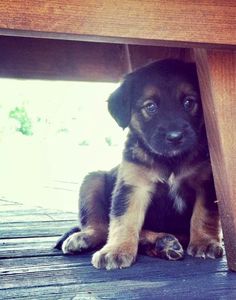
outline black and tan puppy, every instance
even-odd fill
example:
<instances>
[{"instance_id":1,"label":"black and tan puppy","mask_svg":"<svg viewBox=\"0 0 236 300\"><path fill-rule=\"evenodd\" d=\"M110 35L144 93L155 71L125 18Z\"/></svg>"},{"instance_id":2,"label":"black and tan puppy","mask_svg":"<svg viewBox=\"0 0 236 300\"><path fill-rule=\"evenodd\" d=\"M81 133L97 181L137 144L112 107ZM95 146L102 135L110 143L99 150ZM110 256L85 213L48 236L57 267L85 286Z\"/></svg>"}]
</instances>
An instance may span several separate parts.
<instances>
[{"instance_id":1,"label":"black and tan puppy","mask_svg":"<svg viewBox=\"0 0 236 300\"><path fill-rule=\"evenodd\" d=\"M88 175L81 187L79 203L79 227L68 233L58 242L57 248L62 248L64 253L75 253L96 248L103 245L103 247L93 255L92 260L93 267L111 269L129 267L135 260L139 249L149 255L175 260L183 257L183 247L188 244L187 253L191 256L216 258L223 256L220 234L220 226L206 136L195 64L187 63L176 60L162 60L146 66L126 76L122 84L110 97L108 103L110 113L122 128L129 127L129 134L124 149L122 162L118 167L108 172L95 172Z\"/></svg>"}]
</instances>

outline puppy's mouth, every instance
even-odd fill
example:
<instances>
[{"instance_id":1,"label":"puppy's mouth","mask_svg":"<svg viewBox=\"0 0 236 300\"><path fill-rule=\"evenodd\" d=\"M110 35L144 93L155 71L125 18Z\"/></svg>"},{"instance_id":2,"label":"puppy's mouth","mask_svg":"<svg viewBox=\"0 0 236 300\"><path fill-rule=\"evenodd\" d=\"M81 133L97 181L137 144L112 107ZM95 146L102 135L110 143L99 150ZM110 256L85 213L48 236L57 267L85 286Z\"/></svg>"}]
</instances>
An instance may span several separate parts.
<instances>
[{"instance_id":1,"label":"puppy's mouth","mask_svg":"<svg viewBox=\"0 0 236 300\"><path fill-rule=\"evenodd\" d=\"M149 146L152 152L159 156L165 157L168 158L173 158L182 156L186 155L191 152L194 148L195 147L195 143L194 141L182 140L181 142L175 143L162 142L156 143L150 143Z\"/></svg>"},{"instance_id":2,"label":"puppy's mouth","mask_svg":"<svg viewBox=\"0 0 236 300\"><path fill-rule=\"evenodd\" d=\"M163 153L164 156L172 158L173 157L183 156L185 154L191 151L189 150L191 149L185 148L184 149L181 147L175 147L175 148L165 152L166 153Z\"/></svg>"}]
</instances>

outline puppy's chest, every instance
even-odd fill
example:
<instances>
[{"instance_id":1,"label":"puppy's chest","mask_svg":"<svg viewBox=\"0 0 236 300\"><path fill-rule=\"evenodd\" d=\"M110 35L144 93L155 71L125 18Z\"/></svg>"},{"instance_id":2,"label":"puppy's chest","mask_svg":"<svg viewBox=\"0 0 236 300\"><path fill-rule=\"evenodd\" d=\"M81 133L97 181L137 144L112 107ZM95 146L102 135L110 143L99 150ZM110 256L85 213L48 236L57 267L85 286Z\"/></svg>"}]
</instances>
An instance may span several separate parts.
<instances>
[{"instance_id":1,"label":"puppy's chest","mask_svg":"<svg viewBox=\"0 0 236 300\"><path fill-rule=\"evenodd\" d=\"M186 182L187 181L186 178L180 177L182 176L177 176L173 173L171 173L171 174L167 182L166 182L168 186L168 195L171 199L173 202L173 207L180 213L182 213L186 208L187 204L186 202L187 198L186 187L188 186Z\"/></svg>"},{"instance_id":2,"label":"puppy's chest","mask_svg":"<svg viewBox=\"0 0 236 300\"><path fill-rule=\"evenodd\" d=\"M197 167L193 167L191 168L184 168L175 173L173 172L171 173L169 177L166 181L165 183L168 187L168 196L173 202L173 206L176 211L180 213L183 213L188 205L193 203L195 199L196 193L196 189L198 188L197 177Z\"/></svg>"}]
</instances>

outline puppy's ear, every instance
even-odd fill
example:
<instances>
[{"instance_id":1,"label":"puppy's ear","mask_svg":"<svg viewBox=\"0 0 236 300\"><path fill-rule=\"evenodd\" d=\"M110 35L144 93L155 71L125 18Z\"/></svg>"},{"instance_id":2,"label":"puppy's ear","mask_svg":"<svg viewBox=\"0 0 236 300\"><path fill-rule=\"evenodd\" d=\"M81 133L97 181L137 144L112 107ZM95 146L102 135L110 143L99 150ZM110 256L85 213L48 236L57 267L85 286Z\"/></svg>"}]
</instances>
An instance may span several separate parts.
<instances>
[{"instance_id":1,"label":"puppy's ear","mask_svg":"<svg viewBox=\"0 0 236 300\"><path fill-rule=\"evenodd\" d=\"M120 127L125 128L129 125L131 117L132 101L131 87L131 83L129 79L125 79L121 86L114 91L110 96L108 100L108 109L110 113Z\"/></svg>"}]
</instances>

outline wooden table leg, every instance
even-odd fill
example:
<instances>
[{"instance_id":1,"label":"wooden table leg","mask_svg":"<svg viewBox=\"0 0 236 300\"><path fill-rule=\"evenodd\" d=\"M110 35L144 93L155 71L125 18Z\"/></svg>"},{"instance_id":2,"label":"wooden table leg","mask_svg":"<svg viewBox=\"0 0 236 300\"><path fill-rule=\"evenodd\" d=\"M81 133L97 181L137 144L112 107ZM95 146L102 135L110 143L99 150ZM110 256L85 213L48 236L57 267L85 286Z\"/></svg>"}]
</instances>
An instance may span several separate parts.
<instances>
[{"instance_id":1,"label":"wooden table leg","mask_svg":"<svg viewBox=\"0 0 236 300\"><path fill-rule=\"evenodd\" d=\"M213 171L223 231L227 259L229 269L236 271L236 51L211 50L201 49L195 49L195 56L200 84L205 119Z\"/></svg>"}]
</instances>

